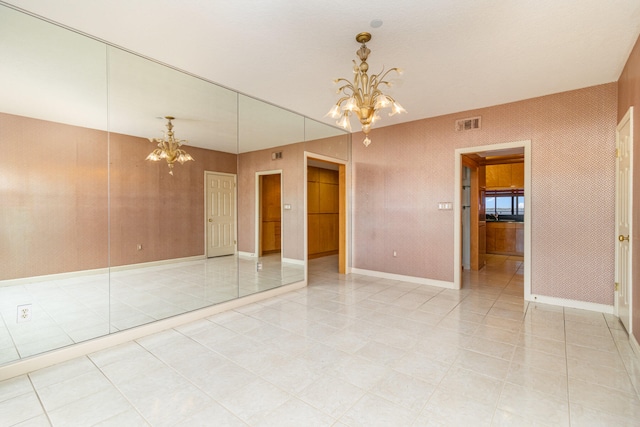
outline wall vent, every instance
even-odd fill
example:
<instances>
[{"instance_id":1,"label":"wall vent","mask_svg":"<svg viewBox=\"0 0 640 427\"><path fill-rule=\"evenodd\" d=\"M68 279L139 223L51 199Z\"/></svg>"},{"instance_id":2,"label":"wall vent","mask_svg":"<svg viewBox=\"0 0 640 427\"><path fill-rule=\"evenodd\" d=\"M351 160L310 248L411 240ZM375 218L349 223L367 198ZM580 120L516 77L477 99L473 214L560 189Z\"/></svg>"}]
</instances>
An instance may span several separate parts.
<instances>
[{"instance_id":1,"label":"wall vent","mask_svg":"<svg viewBox=\"0 0 640 427\"><path fill-rule=\"evenodd\" d=\"M272 155L272 160L278 160L283 158L283 152L281 151L277 152L273 152Z\"/></svg>"},{"instance_id":2,"label":"wall vent","mask_svg":"<svg viewBox=\"0 0 640 427\"><path fill-rule=\"evenodd\" d=\"M480 129L481 127L481 116L475 117L456 120L455 125L455 129L457 132L464 131Z\"/></svg>"}]
</instances>

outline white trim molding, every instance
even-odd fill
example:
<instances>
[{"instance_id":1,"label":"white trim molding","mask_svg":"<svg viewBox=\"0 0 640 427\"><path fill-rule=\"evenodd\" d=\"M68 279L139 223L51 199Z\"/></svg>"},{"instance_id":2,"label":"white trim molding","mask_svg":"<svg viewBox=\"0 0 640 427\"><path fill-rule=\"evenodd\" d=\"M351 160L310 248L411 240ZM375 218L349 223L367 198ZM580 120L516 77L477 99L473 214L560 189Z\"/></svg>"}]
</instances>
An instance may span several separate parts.
<instances>
[{"instance_id":1,"label":"white trim molding","mask_svg":"<svg viewBox=\"0 0 640 427\"><path fill-rule=\"evenodd\" d=\"M242 257L253 258L257 258L257 257L256 253L251 253L242 251L238 251L238 256Z\"/></svg>"},{"instance_id":2,"label":"white trim molding","mask_svg":"<svg viewBox=\"0 0 640 427\"><path fill-rule=\"evenodd\" d=\"M456 289L453 282L444 281L433 279L424 278L383 272L356 268L351 268L351 273L364 275L368 276L401 281L444 288L449 289Z\"/></svg>"},{"instance_id":3,"label":"white trim molding","mask_svg":"<svg viewBox=\"0 0 640 427\"><path fill-rule=\"evenodd\" d=\"M0 281L0 287L6 286L23 285L40 282L61 280L82 277L112 273L136 269L159 267L165 266L177 263L201 261L207 258L203 255L195 255L197 256L186 257L140 263L86 270L75 271L22 278L10 279Z\"/></svg>"},{"instance_id":4,"label":"white trim molding","mask_svg":"<svg viewBox=\"0 0 640 427\"><path fill-rule=\"evenodd\" d=\"M541 295L531 295L531 302L539 303L570 308L580 309L614 315L614 306L610 305L595 303L581 301L569 299L553 297Z\"/></svg>"}]
</instances>

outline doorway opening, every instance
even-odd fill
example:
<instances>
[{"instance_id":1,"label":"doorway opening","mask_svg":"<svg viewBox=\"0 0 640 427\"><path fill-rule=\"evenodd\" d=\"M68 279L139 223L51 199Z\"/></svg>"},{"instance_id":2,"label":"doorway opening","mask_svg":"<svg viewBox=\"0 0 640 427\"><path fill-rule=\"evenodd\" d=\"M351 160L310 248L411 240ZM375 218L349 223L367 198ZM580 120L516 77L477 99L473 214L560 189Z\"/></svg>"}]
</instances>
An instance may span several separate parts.
<instances>
[{"instance_id":1,"label":"doorway opening","mask_svg":"<svg viewBox=\"0 0 640 427\"><path fill-rule=\"evenodd\" d=\"M235 254L237 237L236 230L236 175L232 174L221 173L205 171L205 252L207 258L231 255Z\"/></svg>"},{"instance_id":2,"label":"doorway opening","mask_svg":"<svg viewBox=\"0 0 640 427\"><path fill-rule=\"evenodd\" d=\"M282 170L276 170L274 171L258 172L256 176L257 191L256 216L257 223L256 232L256 253L258 257L262 257L266 255L282 254Z\"/></svg>"},{"instance_id":3,"label":"doorway opening","mask_svg":"<svg viewBox=\"0 0 640 427\"><path fill-rule=\"evenodd\" d=\"M347 220L346 163L341 160L318 155L307 154L306 159L306 200L307 205L306 225L306 248L307 260L333 256L337 256L338 272L342 274L347 274Z\"/></svg>"},{"instance_id":4,"label":"doorway opening","mask_svg":"<svg viewBox=\"0 0 640 427\"><path fill-rule=\"evenodd\" d=\"M531 297L531 270L530 266L531 254L530 248L531 236L531 208L530 197L531 169L530 140L461 149L456 149L456 189L454 208L454 251L454 287L459 290L463 285L463 270L481 271L487 264L507 259L521 261L524 268L523 279L524 299L528 301Z\"/></svg>"}]
</instances>

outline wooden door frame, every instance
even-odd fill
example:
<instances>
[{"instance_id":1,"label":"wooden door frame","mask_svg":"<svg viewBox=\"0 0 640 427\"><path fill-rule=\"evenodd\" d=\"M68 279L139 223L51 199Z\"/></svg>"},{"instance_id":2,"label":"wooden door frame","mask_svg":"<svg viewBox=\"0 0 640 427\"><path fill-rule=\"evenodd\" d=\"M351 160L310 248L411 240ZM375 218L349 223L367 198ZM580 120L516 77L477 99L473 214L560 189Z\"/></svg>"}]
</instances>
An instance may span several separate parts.
<instances>
[{"instance_id":1,"label":"wooden door frame","mask_svg":"<svg viewBox=\"0 0 640 427\"><path fill-rule=\"evenodd\" d=\"M350 226L348 216L349 206L349 193L347 189L350 183L349 165L348 161L305 151L304 154L304 248L305 270L305 280L308 281L308 220L308 159L314 159L339 165L339 252L338 257L340 274L350 274L349 254L349 244L348 239Z\"/></svg>"},{"instance_id":2,"label":"wooden door frame","mask_svg":"<svg viewBox=\"0 0 640 427\"><path fill-rule=\"evenodd\" d=\"M484 262L480 266L479 257L479 214L478 210L479 188L479 174L478 170L479 166L475 161L463 154L461 159L462 165L470 169L471 176L470 177L470 241L470 270L479 270L484 266ZM462 192L462 186L460 188Z\"/></svg>"},{"instance_id":3,"label":"wooden door frame","mask_svg":"<svg viewBox=\"0 0 640 427\"><path fill-rule=\"evenodd\" d=\"M254 253L256 257L262 256L262 247L261 243L262 235L262 192L261 177L267 175L280 175L280 190L281 198L280 203L281 217L281 221L284 219L283 212L282 193L283 195L283 172L282 168L277 170L259 171L255 173L255 246ZM282 239L282 231L284 227L281 224L281 249L280 254L281 260L284 253L284 239Z\"/></svg>"},{"instance_id":4,"label":"wooden door frame","mask_svg":"<svg viewBox=\"0 0 640 427\"><path fill-rule=\"evenodd\" d=\"M462 263L461 238L461 222L462 218L461 199L462 173L462 156L466 154L489 151L495 151L507 149L520 148L524 148L525 186L524 190L525 204L524 245L524 299L532 302L531 285L531 185L531 140L522 140L518 141L456 149L455 150L454 211L454 276L453 289L461 289L461 267Z\"/></svg>"},{"instance_id":5,"label":"wooden door frame","mask_svg":"<svg viewBox=\"0 0 640 427\"><path fill-rule=\"evenodd\" d=\"M204 232L205 236L204 241L204 258L208 259L208 242L209 238L208 231L208 192L208 175L217 175L230 176L234 178L234 229L234 236L233 236L236 255L238 251L237 246L238 211L237 178L237 174L204 170L204 217L203 221L204 225Z\"/></svg>"}]
</instances>

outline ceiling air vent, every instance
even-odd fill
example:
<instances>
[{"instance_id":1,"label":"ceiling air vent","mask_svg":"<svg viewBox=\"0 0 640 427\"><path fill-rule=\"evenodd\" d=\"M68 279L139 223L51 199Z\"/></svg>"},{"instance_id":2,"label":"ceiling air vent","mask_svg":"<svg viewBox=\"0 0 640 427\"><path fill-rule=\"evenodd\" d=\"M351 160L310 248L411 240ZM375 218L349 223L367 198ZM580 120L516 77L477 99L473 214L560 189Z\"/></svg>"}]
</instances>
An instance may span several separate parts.
<instances>
[{"instance_id":1,"label":"ceiling air vent","mask_svg":"<svg viewBox=\"0 0 640 427\"><path fill-rule=\"evenodd\" d=\"M272 160L278 160L283 158L283 152L281 151L277 152L273 152L272 155Z\"/></svg>"},{"instance_id":2,"label":"ceiling air vent","mask_svg":"<svg viewBox=\"0 0 640 427\"><path fill-rule=\"evenodd\" d=\"M479 129L481 128L481 116L475 117L456 120L455 125L455 129L457 132L464 131Z\"/></svg>"}]
</instances>

